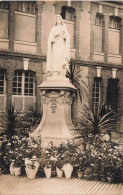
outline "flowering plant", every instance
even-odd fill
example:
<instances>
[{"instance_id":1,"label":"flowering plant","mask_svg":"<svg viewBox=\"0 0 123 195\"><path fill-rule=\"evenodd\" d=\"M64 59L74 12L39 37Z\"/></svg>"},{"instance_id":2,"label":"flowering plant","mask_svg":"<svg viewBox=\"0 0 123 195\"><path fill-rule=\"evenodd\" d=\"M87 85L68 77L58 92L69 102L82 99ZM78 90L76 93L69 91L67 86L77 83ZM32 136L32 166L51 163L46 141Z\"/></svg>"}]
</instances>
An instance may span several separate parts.
<instances>
[{"instance_id":1,"label":"flowering plant","mask_svg":"<svg viewBox=\"0 0 123 195\"><path fill-rule=\"evenodd\" d=\"M36 139L31 137L28 137L28 139L27 137L25 141L24 139L25 145L25 147L23 149L23 157L26 158L33 159L34 155L38 160L41 156L41 141L40 137L36 137Z\"/></svg>"},{"instance_id":2,"label":"flowering plant","mask_svg":"<svg viewBox=\"0 0 123 195\"><path fill-rule=\"evenodd\" d=\"M59 147L61 148L58 148L58 152L59 150L61 151L57 153L59 153L60 161L62 164L66 164L70 163L71 165L76 166L77 162L78 151L77 153L78 146L72 141L67 140L69 141L65 144Z\"/></svg>"},{"instance_id":3,"label":"flowering plant","mask_svg":"<svg viewBox=\"0 0 123 195\"><path fill-rule=\"evenodd\" d=\"M39 166L38 160L37 160L36 156L33 156L32 159L26 158L25 159L25 167L28 168L34 169L34 168Z\"/></svg>"},{"instance_id":4,"label":"flowering plant","mask_svg":"<svg viewBox=\"0 0 123 195\"><path fill-rule=\"evenodd\" d=\"M102 176L108 177L109 176L115 179L116 173L121 166L123 162L123 153L122 153L119 145L111 141L110 136L106 134L101 134L99 135L95 135L94 140L89 143L86 142L85 145L85 150L87 157L87 167L90 166L92 167L92 173L95 174L95 173L99 176L101 177Z\"/></svg>"},{"instance_id":5,"label":"flowering plant","mask_svg":"<svg viewBox=\"0 0 123 195\"><path fill-rule=\"evenodd\" d=\"M43 150L45 151L42 151L42 156L40 160L41 161L40 164L48 168L50 167L54 167L56 166L60 169L62 169L63 165L69 163L73 165L75 165L77 163L76 160L78 154L77 153L77 145L74 143L69 141L65 144L61 144L58 146L54 146L52 142L50 142L48 146Z\"/></svg>"},{"instance_id":6,"label":"flowering plant","mask_svg":"<svg viewBox=\"0 0 123 195\"><path fill-rule=\"evenodd\" d=\"M2 152L2 163L6 166L4 167L8 167L9 169L9 167L12 162L14 166L23 166L24 162L23 155L22 156L23 150L23 144L22 137L17 137L19 136L15 135L10 138L12 139L8 138L6 137L8 136L3 136Z\"/></svg>"},{"instance_id":7,"label":"flowering plant","mask_svg":"<svg viewBox=\"0 0 123 195\"><path fill-rule=\"evenodd\" d=\"M42 155L40 161L41 166L49 168L51 167L55 167L57 159L57 147L52 144L54 143L50 142L47 147L44 147L46 148L42 151Z\"/></svg>"}]
</instances>

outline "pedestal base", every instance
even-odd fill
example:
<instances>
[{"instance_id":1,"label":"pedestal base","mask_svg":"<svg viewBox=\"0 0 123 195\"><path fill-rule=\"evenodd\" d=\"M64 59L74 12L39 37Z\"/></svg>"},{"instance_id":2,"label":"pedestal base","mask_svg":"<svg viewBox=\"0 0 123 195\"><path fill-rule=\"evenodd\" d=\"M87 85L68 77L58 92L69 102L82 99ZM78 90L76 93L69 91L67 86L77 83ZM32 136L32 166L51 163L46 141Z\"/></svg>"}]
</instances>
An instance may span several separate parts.
<instances>
[{"instance_id":1,"label":"pedestal base","mask_svg":"<svg viewBox=\"0 0 123 195\"><path fill-rule=\"evenodd\" d=\"M73 97L75 93L76 88L67 80L65 79L62 83L62 79L56 80L52 78L51 79L41 84L39 87L40 88L43 102L43 116L41 121L39 125L31 135L32 136L36 137L37 136L41 136L41 143L42 147L44 147L51 141L56 145L67 142L67 140L74 140L76 135L75 133L75 129L72 123L71 118L71 106Z\"/></svg>"}]
</instances>

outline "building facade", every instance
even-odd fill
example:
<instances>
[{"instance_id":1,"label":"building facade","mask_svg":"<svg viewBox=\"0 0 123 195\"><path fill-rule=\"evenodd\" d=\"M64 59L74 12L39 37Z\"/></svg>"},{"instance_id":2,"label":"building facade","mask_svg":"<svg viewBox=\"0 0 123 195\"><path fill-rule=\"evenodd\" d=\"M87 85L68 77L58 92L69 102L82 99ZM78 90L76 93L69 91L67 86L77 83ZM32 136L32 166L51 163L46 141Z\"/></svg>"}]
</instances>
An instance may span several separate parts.
<instances>
[{"instance_id":1,"label":"building facade","mask_svg":"<svg viewBox=\"0 0 123 195\"><path fill-rule=\"evenodd\" d=\"M71 39L71 62L81 70L81 77L89 87L89 98L95 106L100 105L105 102L111 105L120 114L118 120L118 131L123 133L123 3L114 1L110 2L106 1L54 1L32 1L28 2L10 1L8 2L0 2L0 19L1 23L0 28L0 112L6 109L7 105L12 101L17 109L21 107L23 111L27 105L37 102L38 104L41 100L40 93L38 86L46 77L45 72L48 36L51 29L54 24L55 15L60 14L69 31ZM74 115L78 115L79 109L79 103L77 103Z\"/></svg>"}]
</instances>

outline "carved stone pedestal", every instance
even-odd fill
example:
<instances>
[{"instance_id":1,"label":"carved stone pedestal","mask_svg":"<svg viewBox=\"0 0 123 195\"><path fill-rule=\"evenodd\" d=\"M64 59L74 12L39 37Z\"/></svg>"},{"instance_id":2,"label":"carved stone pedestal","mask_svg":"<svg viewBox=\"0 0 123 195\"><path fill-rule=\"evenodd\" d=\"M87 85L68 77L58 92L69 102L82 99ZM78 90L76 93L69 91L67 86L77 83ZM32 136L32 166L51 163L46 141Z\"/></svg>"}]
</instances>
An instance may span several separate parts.
<instances>
[{"instance_id":1,"label":"carved stone pedestal","mask_svg":"<svg viewBox=\"0 0 123 195\"><path fill-rule=\"evenodd\" d=\"M75 134L74 127L71 120L71 106L73 97L76 91L76 88L70 83L68 79L60 77L49 77L46 81L42 83L39 87L41 91L42 98L43 104L43 116L41 121L39 125L31 135L32 136L41 136L41 141L42 147L44 147L51 141L53 141L54 145L58 145L64 142L64 144L68 140L72 140L75 138Z\"/></svg>"}]
</instances>

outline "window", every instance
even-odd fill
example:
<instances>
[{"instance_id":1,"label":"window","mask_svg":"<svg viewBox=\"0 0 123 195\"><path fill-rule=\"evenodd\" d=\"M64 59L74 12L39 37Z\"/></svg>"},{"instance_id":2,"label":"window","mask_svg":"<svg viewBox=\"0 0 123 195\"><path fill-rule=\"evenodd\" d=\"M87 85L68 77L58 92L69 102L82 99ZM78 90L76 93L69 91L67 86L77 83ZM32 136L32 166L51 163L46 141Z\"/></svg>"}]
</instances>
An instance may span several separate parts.
<instances>
[{"instance_id":1,"label":"window","mask_svg":"<svg viewBox=\"0 0 123 195\"><path fill-rule=\"evenodd\" d=\"M15 71L14 75L13 86L13 95L18 95L33 96L34 94L34 74L31 72L27 72Z\"/></svg>"},{"instance_id":2,"label":"window","mask_svg":"<svg viewBox=\"0 0 123 195\"><path fill-rule=\"evenodd\" d=\"M13 94L16 95L21 95L22 93L22 72L15 72L14 74L13 87Z\"/></svg>"},{"instance_id":3,"label":"window","mask_svg":"<svg viewBox=\"0 0 123 195\"><path fill-rule=\"evenodd\" d=\"M24 95L33 96L33 88L34 82L34 78L32 73L27 73L26 71L25 76L25 86L23 87L25 87L24 91Z\"/></svg>"},{"instance_id":4,"label":"window","mask_svg":"<svg viewBox=\"0 0 123 195\"><path fill-rule=\"evenodd\" d=\"M62 11L61 15L63 19L74 21L75 17L75 9L71 7L64 6L62 7Z\"/></svg>"},{"instance_id":5,"label":"window","mask_svg":"<svg viewBox=\"0 0 123 195\"><path fill-rule=\"evenodd\" d=\"M21 1L19 2L17 2L16 5L16 11L18 11L30 13L32 14L36 12L36 4L35 6L36 3L34 1L30 2L31 1L26 2L25 0L25 2Z\"/></svg>"},{"instance_id":6,"label":"window","mask_svg":"<svg viewBox=\"0 0 123 195\"><path fill-rule=\"evenodd\" d=\"M95 77L94 80L93 90L92 97L92 102L95 108L99 106L101 101L101 78L97 77Z\"/></svg>"},{"instance_id":7,"label":"window","mask_svg":"<svg viewBox=\"0 0 123 195\"><path fill-rule=\"evenodd\" d=\"M4 94L5 92L5 70L4 69L0 69L0 94Z\"/></svg>"},{"instance_id":8,"label":"window","mask_svg":"<svg viewBox=\"0 0 123 195\"><path fill-rule=\"evenodd\" d=\"M5 72L6 74L5 70L0 68L0 112L3 111L5 111L6 105L6 83Z\"/></svg>"},{"instance_id":9,"label":"window","mask_svg":"<svg viewBox=\"0 0 123 195\"><path fill-rule=\"evenodd\" d=\"M8 2L7 1L3 1L1 2L0 3L0 8L4 9L8 9Z\"/></svg>"},{"instance_id":10,"label":"window","mask_svg":"<svg viewBox=\"0 0 123 195\"><path fill-rule=\"evenodd\" d=\"M96 14L96 16L95 25L99 27L103 27L103 15L99 14Z\"/></svg>"},{"instance_id":11,"label":"window","mask_svg":"<svg viewBox=\"0 0 123 195\"><path fill-rule=\"evenodd\" d=\"M113 16L111 16L110 19L109 24L109 28L119 30L120 28L121 18Z\"/></svg>"},{"instance_id":12,"label":"window","mask_svg":"<svg viewBox=\"0 0 123 195\"><path fill-rule=\"evenodd\" d=\"M117 79L113 79L112 78L108 79L107 96L107 101L108 105L109 105L114 108L115 111L117 111L118 105L118 84L119 80Z\"/></svg>"},{"instance_id":13,"label":"window","mask_svg":"<svg viewBox=\"0 0 123 195\"><path fill-rule=\"evenodd\" d=\"M35 74L33 72L29 71L24 71L26 72L20 71L16 71L14 72L13 87L13 95L12 100L14 103L16 108L18 109L22 108L22 110L24 110L26 106L31 104L35 103Z\"/></svg>"},{"instance_id":14,"label":"window","mask_svg":"<svg viewBox=\"0 0 123 195\"><path fill-rule=\"evenodd\" d=\"M96 14L95 22L94 35L94 52L103 52L103 35L104 37L103 32L103 15L102 15L98 13L99 14Z\"/></svg>"},{"instance_id":15,"label":"window","mask_svg":"<svg viewBox=\"0 0 123 195\"><path fill-rule=\"evenodd\" d=\"M109 23L108 36L108 53L110 54L114 54L119 55L120 53L121 45L120 47L121 37L120 26L121 22L121 18L112 16L111 15Z\"/></svg>"},{"instance_id":16,"label":"window","mask_svg":"<svg viewBox=\"0 0 123 195\"><path fill-rule=\"evenodd\" d=\"M30 44L31 43L35 43L36 41L36 21L35 6L36 2L32 1L33 2L28 1L30 2L24 1L26 2L21 1L17 2L16 3L16 11L18 11L21 13L16 12L15 14L15 47L15 51L20 52L25 52L27 50L29 51L26 53L35 53L35 46L32 44ZM29 42L29 43L29 44L25 43L25 48L24 45L19 43L20 45L20 47L18 47L18 43L16 41ZM28 47L29 49L29 50L27 49ZM28 14L25 14L26 13Z\"/></svg>"}]
</instances>

